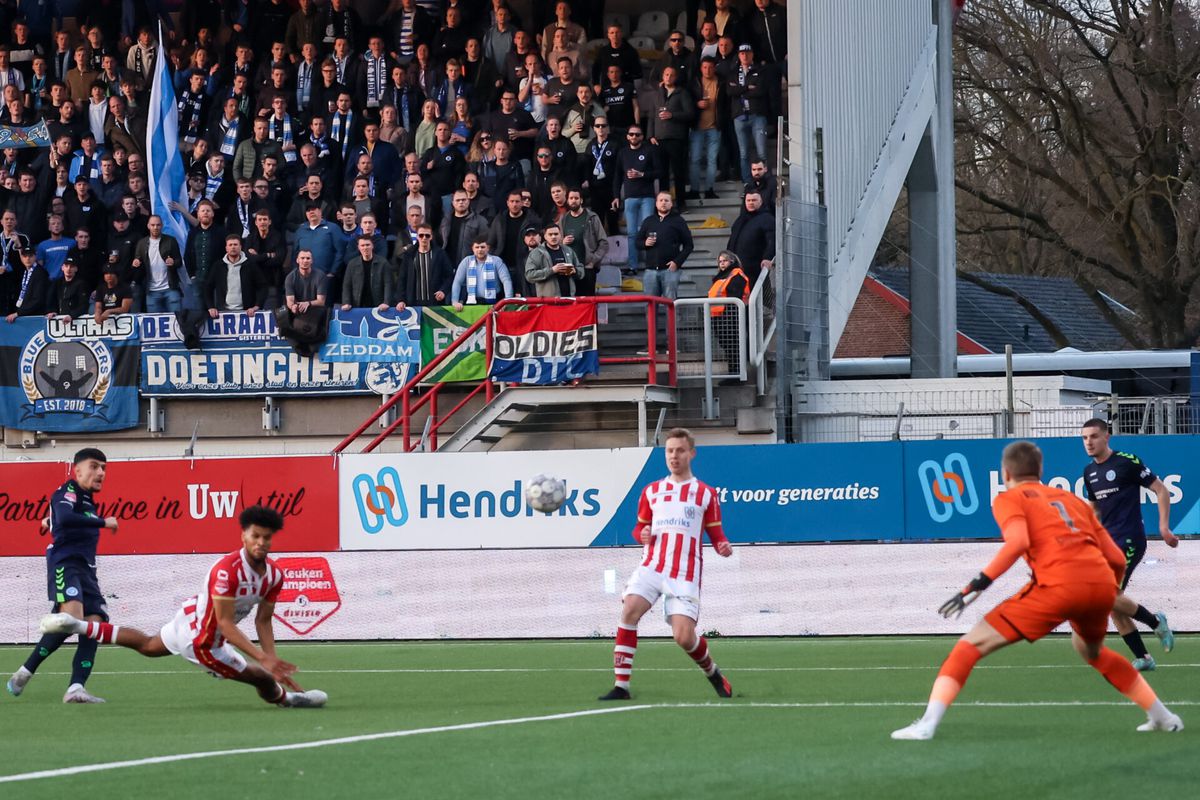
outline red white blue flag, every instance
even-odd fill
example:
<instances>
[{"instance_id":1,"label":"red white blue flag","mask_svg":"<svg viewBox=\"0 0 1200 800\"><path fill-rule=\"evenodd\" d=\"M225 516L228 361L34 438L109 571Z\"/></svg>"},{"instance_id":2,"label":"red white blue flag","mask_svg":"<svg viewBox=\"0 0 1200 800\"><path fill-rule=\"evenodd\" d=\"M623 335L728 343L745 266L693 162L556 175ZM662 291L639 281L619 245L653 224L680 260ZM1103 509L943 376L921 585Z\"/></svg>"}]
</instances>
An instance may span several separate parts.
<instances>
[{"instance_id":1,"label":"red white blue flag","mask_svg":"<svg viewBox=\"0 0 1200 800\"><path fill-rule=\"evenodd\" d=\"M489 376L494 381L513 383L551 385L581 378L585 375L599 373L596 306L590 303L567 306L542 306L522 311L500 312L496 314L492 360Z\"/></svg>"}]
</instances>

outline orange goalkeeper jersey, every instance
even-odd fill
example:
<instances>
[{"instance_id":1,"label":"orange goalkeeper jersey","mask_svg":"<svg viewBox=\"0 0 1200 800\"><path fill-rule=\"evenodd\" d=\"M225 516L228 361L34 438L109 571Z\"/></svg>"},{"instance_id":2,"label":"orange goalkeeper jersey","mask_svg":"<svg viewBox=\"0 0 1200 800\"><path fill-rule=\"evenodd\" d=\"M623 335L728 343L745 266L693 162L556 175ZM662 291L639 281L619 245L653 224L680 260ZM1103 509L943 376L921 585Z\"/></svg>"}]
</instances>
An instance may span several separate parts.
<instances>
[{"instance_id":1,"label":"orange goalkeeper jersey","mask_svg":"<svg viewBox=\"0 0 1200 800\"><path fill-rule=\"evenodd\" d=\"M1029 546L1024 555L1033 572L1033 581L1043 587L1075 583L1112 583L1124 566L1124 558L1096 517L1090 506L1071 492L1034 482L1020 484L997 496L992 504L993 514L1002 531L1017 518L1023 518L1027 527Z\"/></svg>"}]
</instances>

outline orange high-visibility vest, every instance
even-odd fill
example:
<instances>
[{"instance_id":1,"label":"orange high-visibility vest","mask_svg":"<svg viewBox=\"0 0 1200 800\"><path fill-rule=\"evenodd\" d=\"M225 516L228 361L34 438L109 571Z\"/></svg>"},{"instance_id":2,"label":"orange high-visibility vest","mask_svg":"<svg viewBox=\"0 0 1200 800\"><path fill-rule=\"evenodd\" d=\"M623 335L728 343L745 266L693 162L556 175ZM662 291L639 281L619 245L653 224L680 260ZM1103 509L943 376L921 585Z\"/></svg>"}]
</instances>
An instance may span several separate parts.
<instances>
[{"instance_id":1,"label":"orange high-visibility vest","mask_svg":"<svg viewBox=\"0 0 1200 800\"><path fill-rule=\"evenodd\" d=\"M741 268L737 267L730 270L725 278L714 281L708 292L708 298L727 297L726 288L733 278L740 275L746 283L742 295L743 303L748 302L751 289L749 280ZM710 308L710 315L714 318L721 316L728 306L723 305L715 305Z\"/></svg>"}]
</instances>

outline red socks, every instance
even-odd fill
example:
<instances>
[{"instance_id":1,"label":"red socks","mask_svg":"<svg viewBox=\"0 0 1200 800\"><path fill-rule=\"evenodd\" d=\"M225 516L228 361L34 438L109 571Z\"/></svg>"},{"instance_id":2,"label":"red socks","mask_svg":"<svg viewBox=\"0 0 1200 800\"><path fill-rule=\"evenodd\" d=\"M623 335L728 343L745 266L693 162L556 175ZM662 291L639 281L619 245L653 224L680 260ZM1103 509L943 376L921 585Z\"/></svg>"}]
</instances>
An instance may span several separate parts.
<instances>
[{"instance_id":1,"label":"red socks","mask_svg":"<svg viewBox=\"0 0 1200 800\"><path fill-rule=\"evenodd\" d=\"M85 621L86 629L83 635L88 638L93 639L101 643L115 643L119 630L119 626L101 622Z\"/></svg>"},{"instance_id":2,"label":"red socks","mask_svg":"<svg viewBox=\"0 0 1200 800\"><path fill-rule=\"evenodd\" d=\"M629 628L619 624L614 649L614 664L615 686L628 690L630 681L634 656L636 652L638 635L636 628Z\"/></svg>"},{"instance_id":3,"label":"red socks","mask_svg":"<svg viewBox=\"0 0 1200 800\"><path fill-rule=\"evenodd\" d=\"M697 642L693 648L687 651L688 654L704 672L708 676L713 675L716 669L715 665L709 653L706 639L702 636L697 636Z\"/></svg>"}]
</instances>

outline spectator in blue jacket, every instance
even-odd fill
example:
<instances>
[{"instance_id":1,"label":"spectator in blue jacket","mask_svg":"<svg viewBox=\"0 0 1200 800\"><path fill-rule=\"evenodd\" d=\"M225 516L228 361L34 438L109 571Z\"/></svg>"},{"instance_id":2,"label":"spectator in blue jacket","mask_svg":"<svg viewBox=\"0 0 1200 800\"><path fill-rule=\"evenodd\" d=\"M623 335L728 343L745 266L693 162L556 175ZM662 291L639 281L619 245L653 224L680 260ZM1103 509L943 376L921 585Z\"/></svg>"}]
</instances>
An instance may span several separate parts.
<instances>
[{"instance_id":1,"label":"spectator in blue jacket","mask_svg":"<svg viewBox=\"0 0 1200 800\"><path fill-rule=\"evenodd\" d=\"M335 273L343 262L345 240L332 225L323 219L321 206L319 202L308 201L305 208L306 224L300 226L296 233L295 245L292 251L309 250L312 254L314 267L328 274Z\"/></svg>"}]
</instances>

